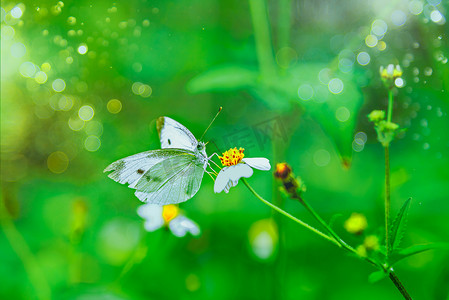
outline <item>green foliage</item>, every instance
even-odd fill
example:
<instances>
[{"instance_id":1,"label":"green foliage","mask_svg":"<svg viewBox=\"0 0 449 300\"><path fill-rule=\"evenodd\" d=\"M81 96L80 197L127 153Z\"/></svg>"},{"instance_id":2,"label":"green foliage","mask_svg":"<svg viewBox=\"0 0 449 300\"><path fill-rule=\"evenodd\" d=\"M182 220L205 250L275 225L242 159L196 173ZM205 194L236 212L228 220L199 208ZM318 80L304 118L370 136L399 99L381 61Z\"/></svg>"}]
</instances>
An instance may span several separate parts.
<instances>
[{"instance_id":1,"label":"green foliage","mask_svg":"<svg viewBox=\"0 0 449 300\"><path fill-rule=\"evenodd\" d=\"M388 277L388 273L382 270L381 270L373 272L369 276L369 282L371 283L375 283L387 277Z\"/></svg>"},{"instance_id":2,"label":"green foliage","mask_svg":"<svg viewBox=\"0 0 449 300\"><path fill-rule=\"evenodd\" d=\"M389 256L388 261L391 266L395 264L401 260L414 255L430 250L439 249L448 250L449 248L449 244L447 243L434 243L430 244L415 245L402 249L397 249Z\"/></svg>"},{"instance_id":3,"label":"green foliage","mask_svg":"<svg viewBox=\"0 0 449 300\"><path fill-rule=\"evenodd\" d=\"M390 233L390 238L389 242L390 244L389 246L392 251L394 251L398 249L405 232L407 221L407 213L410 206L411 201L411 197L405 201L397 215L391 226Z\"/></svg>"}]
</instances>

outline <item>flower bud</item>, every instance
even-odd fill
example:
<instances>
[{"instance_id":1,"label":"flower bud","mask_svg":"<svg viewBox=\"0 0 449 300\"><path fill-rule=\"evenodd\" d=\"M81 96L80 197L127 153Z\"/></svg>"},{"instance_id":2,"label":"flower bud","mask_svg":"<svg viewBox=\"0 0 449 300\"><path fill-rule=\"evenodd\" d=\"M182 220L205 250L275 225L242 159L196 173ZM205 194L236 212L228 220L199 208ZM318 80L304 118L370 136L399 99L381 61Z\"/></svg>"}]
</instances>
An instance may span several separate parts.
<instances>
[{"instance_id":1,"label":"flower bud","mask_svg":"<svg viewBox=\"0 0 449 300\"><path fill-rule=\"evenodd\" d=\"M350 217L346 220L344 224L344 228L350 233L356 234L360 234L365 230L367 226L367 222L366 218L363 214L357 213L352 213Z\"/></svg>"},{"instance_id":2,"label":"flower bud","mask_svg":"<svg viewBox=\"0 0 449 300\"><path fill-rule=\"evenodd\" d=\"M369 120L372 122L377 123L385 119L385 111L381 110L373 110L368 116Z\"/></svg>"},{"instance_id":3,"label":"flower bud","mask_svg":"<svg viewBox=\"0 0 449 300\"><path fill-rule=\"evenodd\" d=\"M278 163L276 166L276 170L274 174L275 177L281 179L285 179L291 174L292 170L290 166L286 163Z\"/></svg>"}]
</instances>

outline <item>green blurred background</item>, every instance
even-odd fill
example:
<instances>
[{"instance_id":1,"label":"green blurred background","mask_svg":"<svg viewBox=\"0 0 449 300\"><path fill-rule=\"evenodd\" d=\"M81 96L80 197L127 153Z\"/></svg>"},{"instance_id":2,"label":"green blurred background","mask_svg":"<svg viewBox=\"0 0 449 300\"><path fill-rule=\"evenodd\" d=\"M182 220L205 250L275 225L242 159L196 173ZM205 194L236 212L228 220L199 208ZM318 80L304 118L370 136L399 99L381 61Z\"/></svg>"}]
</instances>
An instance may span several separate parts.
<instances>
[{"instance_id":1,"label":"green blurred background","mask_svg":"<svg viewBox=\"0 0 449 300\"><path fill-rule=\"evenodd\" d=\"M439 0L361 1L260 1L181 0L177 1L47 1L1 2L1 180L0 299L402 299L392 283L386 280L370 285L367 277L375 269L294 223L271 212L241 184L226 194L213 194L213 181L205 175L200 192L180 208L201 227L202 236L177 238L164 228L150 234L143 230L143 221L135 212L140 203L131 190L108 179L102 169L119 158L160 147L153 120L162 115L173 117L200 137L220 105L223 111L206 135L209 154L232 147L245 147L247 157L268 157L273 165L287 160L307 185L306 199L352 246L361 244L365 235L374 234L383 239L384 152L366 115L373 109L386 109L387 93L378 75L379 66L399 63L404 70L403 81L397 83L393 121L407 129L391 146L393 215L408 197L413 197L404 244L449 241L449 149L448 128L449 88L447 2ZM395 270L414 299L449 299L449 255L443 251L430 251L402 261ZM313 225L313 220L300 205L280 196L271 172L256 171L249 181L262 196L283 206L288 211ZM366 215L369 224L364 234L356 237L344 231L343 223L354 211Z\"/></svg>"}]
</instances>

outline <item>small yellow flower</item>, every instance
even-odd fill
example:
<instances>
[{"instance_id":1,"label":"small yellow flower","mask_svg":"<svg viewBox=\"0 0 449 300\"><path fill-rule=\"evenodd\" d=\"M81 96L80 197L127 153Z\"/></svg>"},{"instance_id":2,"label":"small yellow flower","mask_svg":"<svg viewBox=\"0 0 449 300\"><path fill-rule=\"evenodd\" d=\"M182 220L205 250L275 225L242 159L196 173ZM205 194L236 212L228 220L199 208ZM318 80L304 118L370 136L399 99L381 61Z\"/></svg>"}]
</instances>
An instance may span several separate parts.
<instances>
[{"instance_id":1,"label":"small yellow flower","mask_svg":"<svg viewBox=\"0 0 449 300\"><path fill-rule=\"evenodd\" d=\"M147 203L138 207L137 211L138 215L144 219L144 226L145 230L152 232L162 227L169 228L173 235L178 237L182 237L189 233L195 236L200 235L200 228L195 222L183 215L183 214L177 205L167 205L163 206L149 203Z\"/></svg>"},{"instance_id":2,"label":"small yellow flower","mask_svg":"<svg viewBox=\"0 0 449 300\"><path fill-rule=\"evenodd\" d=\"M230 149L223 153L223 156L219 156L223 167L218 174L215 180L214 187L214 192L217 193L224 191L228 193L230 188L236 186L240 178L244 177L247 178L251 177L253 173L253 168L266 171L270 170L271 166L268 159L264 158L244 158L244 148L235 148Z\"/></svg>"},{"instance_id":3,"label":"small yellow flower","mask_svg":"<svg viewBox=\"0 0 449 300\"><path fill-rule=\"evenodd\" d=\"M400 66L398 65L389 64L385 69L382 65L380 68L380 75L383 80L391 81L402 76L403 72Z\"/></svg>"},{"instance_id":4,"label":"small yellow flower","mask_svg":"<svg viewBox=\"0 0 449 300\"><path fill-rule=\"evenodd\" d=\"M373 235L368 235L370 236L365 237L363 245L368 250L378 250L379 248L379 239L377 236Z\"/></svg>"},{"instance_id":5,"label":"small yellow flower","mask_svg":"<svg viewBox=\"0 0 449 300\"><path fill-rule=\"evenodd\" d=\"M228 150L223 153L223 156L218 156L223 166L229 166L236 165L241 162L244 157L244 148L239 148L238 151L236 147Z\"/></svg>"},{"instance_id":6,"label":"small yellow flower","mask_svg":"<svg viewBox=\"0 0 449 300\"><path fill-rule=\"evenodd\" d=\"M177 205L171 204L169 205L167 205L163 206L162 216L164 220L165 224L167 224L172 220L178 216L179 212L179 208Z\"/></svg>"},{"instance_id":7,"label":"small yellow flower","mask_svg":"<svg viewBox=\"0 0 449 300\"><path fill-rule=\"evenodd\" d=\"M372 122L377 123L385 119L385 111L381 110L373 110L368 116L369 120Z\"/></svg>"},{"instance_id":8,"label":"small yellow flower","mask_svg":"<svg viewBox=\"0 0 449 300\"><path fill-rule=\"evenodd\" d=\"M352 213L352 215L346 220L344 224L344 228L350 233L356 234L360 234L365 230L367 226L367 222L366 218L363 214L357 213Z\"/></svg>"}]
</instances>

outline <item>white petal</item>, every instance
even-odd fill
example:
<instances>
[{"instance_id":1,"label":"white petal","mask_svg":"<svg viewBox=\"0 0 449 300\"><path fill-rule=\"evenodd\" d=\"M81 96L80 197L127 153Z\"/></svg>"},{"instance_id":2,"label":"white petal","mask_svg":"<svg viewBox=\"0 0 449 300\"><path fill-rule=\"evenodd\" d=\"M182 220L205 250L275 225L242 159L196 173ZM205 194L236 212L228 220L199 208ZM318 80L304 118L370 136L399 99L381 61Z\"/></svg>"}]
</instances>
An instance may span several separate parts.
<instances>
[{"instance_id":1,"label":"white petal","mask_svg":"<svg viewBox=\"0 0 449 300\"><path fill-rule=\"evenodd\" d=\"M181 215L172 220L169 224L169 227L173 234L178 237L182 237L186 235L189 231L192 235L196 236L200 234L200 229L198 225L193 221L190 219L186 217Z\"/></svg>"},{"instance_id":2,"label":"white petal","mask_svg":"<svg viewBox=\"0 0 449 300\"><path fill-rule=\"evenodd\" d=\"M271 169L271 166L269 160L265 158L243 158L242 161L249 165L251 167L256 169L261 170L267 171Z\"/></svg>"},{"instance_id":3,"label":"white petal","mask_svg":"<svg viewBox=\"0 0 449 300\"><path fill-rule=\"evenodd\" d=\"M232 166L230 166L228 170L225 172L227 173L230 180L234 182L232 186L236 186L238 182L238 180L242 177L248 178L252 176L253 172L253 171L249 165L240 163L239 164Z\"/></svg>"},{"instance_id":4,"label":"white petal","mask_svg":"<svg viewBox=\"0 0 449 300\"><path fill-rule=\"evenodd\" d=\"M249 178L253 174L253 170L247 164L239 163L239 164L223 168L219 173L215 181L214 188L214 192L217 193L224 191L228 193L230 188L237 185L240 178L243 177Z\"/></svg>"},{"instance_id":5,"label":"white petal","mask_svg":"<svg viewBox=\"0 0 449 300\"><path fill-rule=\"evenodd\" d=\"M219 193L223 191L226 187L228 183L229 179L228 175L227 175L226 171L228 168L229 167L224 167L219 173L216 178L214 185L214 191L215 193Z\"/></svg>"},{"instance_id":6,"label":"white petal","mask_svg":"<svg viewBox=\"0 0 449 300\"><path fill-rule=\"evenodd\" d=\"M144 225L145 230L149 231L151 232L156 230L163 226L164 222L162 215L162 210L163 210L162 206L157 205L153 204L145 204L140 206L139 206L137 210L138 215L144 219L145 220Z\"/></svg>"}]
</instances>

